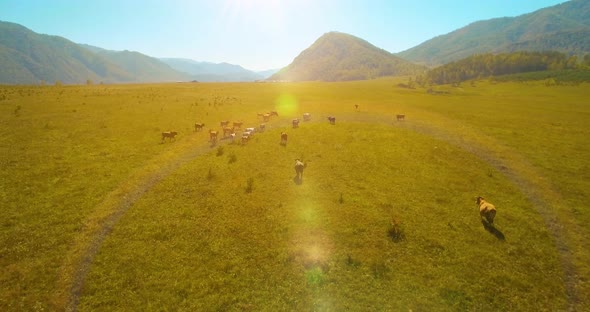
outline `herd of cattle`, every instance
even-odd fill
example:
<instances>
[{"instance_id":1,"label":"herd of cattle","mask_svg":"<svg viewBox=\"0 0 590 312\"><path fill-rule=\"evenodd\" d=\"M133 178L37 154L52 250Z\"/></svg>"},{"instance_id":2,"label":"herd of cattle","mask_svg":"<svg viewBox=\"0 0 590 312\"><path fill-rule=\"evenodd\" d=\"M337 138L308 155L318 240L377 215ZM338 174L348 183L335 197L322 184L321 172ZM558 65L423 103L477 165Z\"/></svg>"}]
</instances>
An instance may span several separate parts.
<instances>
[{"instance_id":1,"label":"herd of cattle","mask_svg":"<svg viewBox=\"0 0 590 312\"><path fill-rule=\"evenodd\" d=\"M477 204L480 209L480 214L482 219L487 221L488 224L493 225L494 218L496 214L496 210L495 206L485 201L482 197L477 197ZM223 138L229 138L233 144L237 131L242 129L243 121L233 122L230 128L230 121L225 120L220 123L223 133ZM248 127L243 130L241 134L241 143L245 145L256 132L264 132L266 128L265 123L260 123L258 127ZM301 182L303 171L305 166L301 160L296 159L295 170L297 174L297 178ZM268 122L272 116L278 116L277 112L273 111L265 114L256 114L264 122ZM215 145L218 139L218 131L210 129L209 132L210 144ZM178 133L175 131L169 131L167 132L162 132L162 142L166 139L173 140ZM280 145L287 145L288 136L287 132L281 132L280 139ZM205 123L195 123L194 128L194 132L202 131L205 126ZM292 119L292 128L298 128L300 120L299 118ZM311 113L303 113L303 121L311 121ZM327 118L330 124L335 125L337 119L333 116L328 116ZM398 114L396 117L397 121L401 121L405 120L405 114Z\"/></svg>"},{"instance_id":2,"label":"herd of cattle","mask_svg":"<svg viewBox=\"0 0 590 312\"><path fill-rule=\"evenodd\" d=\"M230 128L230 121L226 120L220 122L223 134L223 138L229 138L233 144L236 136L236 130L241 130L243 123L242 121L233 122ZM266 125L262 123L257 127L248 127L242 132L241 139L242 144L246 144L255 132L264 132ZM262 119L263 122L268 122L272 116L279 116L275 110L268 113L258 113L257 117ZM211 144L216 144L219 132L216 130L209 129L209 140ZM162 142L167 138L171 141L175 138L178 132L174 131L169 131L165 132L162 132ZM205 123L194 123L194 132L202 131L205 126ZM298 128L300 120L299 118L292 119L292 128ZM282 132L281 135L281 144L285 145L288 137L286 133ZM311 113L303 113L303 121L311 121ZM328 116L327 118L330 124L335 125L337 119L333 116ZM395 116L398 121L405 121L405 115L399 114Z\"/></svg>"}]
</instances>

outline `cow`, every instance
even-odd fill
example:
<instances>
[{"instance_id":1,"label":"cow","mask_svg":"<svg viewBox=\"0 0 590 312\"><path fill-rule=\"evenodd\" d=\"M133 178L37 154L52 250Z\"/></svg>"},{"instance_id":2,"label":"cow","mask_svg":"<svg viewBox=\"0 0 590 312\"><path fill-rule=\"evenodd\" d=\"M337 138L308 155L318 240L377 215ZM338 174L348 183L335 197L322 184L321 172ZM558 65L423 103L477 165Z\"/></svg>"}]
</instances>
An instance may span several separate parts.
<instances>
[{"instance_id":1,"label":"cow","mask_svg":"<svg viewBox=\"0 0 590 312\"><path fill-rule=\"evenodd\" d=\"M278 117L279 116L277 112L276 111L272 111L268 114L270 114L270 116L277 116Z\"/></svg>"},{"instance_id":2,"label":"cow","mask_svg":"<svg viewBox=\"0 0 590 312\"><path fill-rule=\"evenodd\" d=\"M165 132L162 132L162 141L165 141L166 137L167 138L171 141L173 138L175 141L175 137L178 133L175 131L169 131Z\"/></svg>"},{"instance_id":3,"label":"cow","mask_svg":"<svg viewBox=\"0 0 590 312\"><path fill-rule=\"evenodd\" d=\"M246 132L245 131L242 135L242 144L246 144L249 140L250 138L250 133Z\"/></svg>"},{"instance_id":4,"label":"cow","mask_svg":"<svg viewBox=\"0 0 590 312\"><path fill-rule=\"evenodd\" d=\"M202 129L205 125L204 123L195 123L194 127L195 129L195 131L201 131Z\"/></svg>"},{"instance_id":5,"label":"cow","mask_svg":"<svg viewBox=\"0 0 590 312\"><path fill-rule=\"evenodd\" d=\"M270 118L271 115L269 114L264 114L263 116L263 120L264 122L268 122Z\"/></svg>"},{"instance_id":6,"label":"cow","mask_svg":"<svg viewBox=\"0 0 590 312\"><path fill-rule=\"evenodd\" d=\"M304 169L306 166L300 159L296 159L295 165L294 168L296 172L296 179L300 181L302 180L302 177Z\"/></svg>"},{"instance_id":7,"label":"cow","mask_svg":"<svg viewBox=\"0 0 590 312\"><path fill-rule=\"evenodd\" d=\"M479 196L480 197L477 197L476 203L478 206L480 210L480 216L483 222L484 218L488 223L488 224L493 225L493 222L496 214L496 210L495 206L490 203L485 201L483 197Z\"/></svg>"},{"instance_id":8,"label":"cow","mask_svg":"<svg viewBox=\"0 0 590 312\"><path fill-rule=\"evenodd\" d=\"M282 145L286 145L287 143L288 136L287 133L283 132L281 134L281 143Z\"/></svg>"},{"instance_id":9,"label":"cow","mask_svg":"<svg viewBox=\"0 0 590 312\"><path fill-rule=\"evenodd\" d=\"M335 125L335 122L336 118L332 116L327 117L328 121L329 119L330 124Z\"/></svg>"},{"instance_id":10,"label":"cow","mask_svg":"<svg viewBox=\"0 0 590 312\"><path fill-rule=\"evenodd\" d=\"M355 109L358 110L359 109L359 105L357 104L355 104Z\"/></svg>"},{"instance_id":11,"label":"cow","mask_svg":"<svg viewBox=\"0 0 590 312\"><path fill-rule=\"evenodd\" d=\"M298 128L299 126L299 121L301 120L297 119L293 119L292 122L292 127L294 128Z\"/></svg>"},{"instance_id":12,"label":"cow","mask_svg":"<svg viewBox=\"0 0 590 312\"><path fill-rule=\"evenodd\" d=\"M398 114L396 115L397 121L401 121L405 120L405 115L403 114Z\"/></svg>"},{"instance_id":13,"label":"cow","mask_svg":"<svg viewBox=\"0 0 590 312\"><path fill-rule=\"evenodd\" d=\"M233 128L236 129L240 129L243 124L243 122L233 122Z\"/></svg>"},{"instance_id":14,"label":"cow","mask_svg":"<svg viewBox=\"0 0 590 312\"><path fill-rule=\"evenodd\" d=\"M257 113L257 117L264 118L264 117L266 114L261 113Z\"/></svg>"},{"instance_id":15,"label":"cow","mask_svg":"<svg viewBox=\"0 0 590 312\"><path fill-rule=\"evenodd\" d=\"M214 130L209 130L210 137L210 141L211 143L215 143L217 140L218 136L218 132Z\"/></svg>"},{"instance_id":16,"label":"cow","mask_svg":"<svg viewBox=\"0 0 590 312\"><path fill-rule=\"evenodd\" d=\"M235 139L236 133L231 133L230 136L230 140L233 145Z\"/></svg>"},{"instance_id":17,"label":"cow","mask_svg":"<svg viewBox=\"0 0 590 312\"><path fill-rule=\"evenodd\" d=\"M259 125L260 132L264 132L266 128L266 125L263 123Z\"/></svg>"},{"instance_id":18,"label":"cow","mask_svg":"<svg viewBox=\"0 0 590 312\"><path fill-rule=\"evenodd\" d=\"M311 114L309 113L304 113L303 116L303 120L306 121L310 121L311 117Z\"/></svg>"},{"instance_id":19,"label":"cow","mask_svg":"<svg viewBox=\"0 0 590 312\"><path fill-rule=\"evenodd\" d=\"M227 127L229 125L230 121L226 120L227 121L221 121L220 124L221 127Z\"/></svg>"},{"instance_id":20,"label":"cow","mask_svg":"<svg viewBox=\"0 0 590 312\"><path fill-rule=\"evenodd\" d=\"M233 128L228 127L224 127L223 130L223 137L226 138L227 136L228 135L232 133L233 132Z\"/></svg>"}]
</instances>

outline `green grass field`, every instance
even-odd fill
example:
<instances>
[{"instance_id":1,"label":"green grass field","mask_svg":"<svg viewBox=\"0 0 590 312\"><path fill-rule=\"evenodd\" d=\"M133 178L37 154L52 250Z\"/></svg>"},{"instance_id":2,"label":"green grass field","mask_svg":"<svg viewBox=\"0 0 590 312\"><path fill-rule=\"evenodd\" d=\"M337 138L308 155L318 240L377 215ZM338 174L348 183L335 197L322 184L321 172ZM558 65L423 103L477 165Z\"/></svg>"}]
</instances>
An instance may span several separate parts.
<instances>
[{"instance_id":1,"label":"green grass field","mask_svg":"<svg viewBox=\"0 0 590 312\"><path fill-rule=\"evenodd\" d=\"M585 203L589 182L590 89L585 83L577 86L548 86L541 81L524 83L480 81L455 87L439 87L437 94L397 87L399 81L385 79L360 82L332 83L264 83L0 87L0 148L2 216L0 220L0 309L4 311L64 310L301 311L383 310L388 311L549 311L590 309L590 226L590 207ZM280 112L268 122L266 132L256 134L247 144L222 140L212 147L206 130L220 130L220 120L241 121L248 127L260 124L257 113ZM480 194L499 208L494 230L483 227L474 199ZM295 180L294 159L301 158L308 164L301 182ZM310 111L313 119L292 130L290 120ZM176 141L161 141L161 131L179 131ZM283 130L290 136L286 147L278 144ZM194 122L205 122L204 132L194 132ZM336 116L336 125L330 125L325 117ZM407 115L404 121L394 120L398 113Z\"/></svg>"}]
</instances>

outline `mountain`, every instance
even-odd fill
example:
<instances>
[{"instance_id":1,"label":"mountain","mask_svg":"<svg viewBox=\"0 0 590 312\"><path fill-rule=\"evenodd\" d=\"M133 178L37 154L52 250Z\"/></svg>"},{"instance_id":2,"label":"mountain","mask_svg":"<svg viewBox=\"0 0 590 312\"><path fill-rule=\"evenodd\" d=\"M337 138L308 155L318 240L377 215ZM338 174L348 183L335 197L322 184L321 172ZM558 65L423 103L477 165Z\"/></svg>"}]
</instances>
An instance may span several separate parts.
<instances>
[{"instance_id":1,"label":"mountain","mask_svg":"<svg viewBox=\"0 0 590 312\"><path fill-rule=\"evenodd\" d=\"M56 36L40 35L22 26L17 24L0 21L0 83L17 84L24 84L37 83L41 81L50 82L60 81L64 83L84 83L88 80L99 81L99 80L123 82L133 81L132 76L114 64L66 39Z\"/></svg>"},{"instance_id":2,"label":"mountain","mask_svg":"<svg viewBox=\"0 0 590 312\"><path fill-rule=\"evenodd\" d=\"M361 80L377 78L383 76L391 76L412 75L422 72L425 68L406 61L357 37L348 34L337 32L329 32L317 39L312 45L297 56L292 63L269 78L269 80L308 81L328 81Z\"/></svg>"},{"instance_id":3,"label":"mountain","mask_svg":"<svg viewBox=\"0 0 590 312\"><path fill-rule=\"evenodd\" d=\"M160 60L168 65L172 68L180 72L186 73L190 75L191 79L204 82L218 82L241 81L253 81L266 78L262 75L246 69L245 70L242 66L225 63L198 62L193 60L180 58L161 58Z\"/></svg>"},{"instance_id":4,"label":"mountain","mask_svg":"<svg viewBox=\"0 0 590 312\"><path fill-rule=\"evenodd\" d=\"M547 51L551 50L569 54L581 54L590 52L590 0L572 0L567 2L516 17L505 17L476 22L447 34L433 38L417 46L401 52L396 55L404 59L429 66L436 66L465 58L474 54L510 52L527 50L532 51Z\"/></svg>"},{"instance_id":5,"label":"mountain","mask_svg":"<svg viewBox=\"0 0 590 312\"><path fill-rule=\"evenodd\" d=\"M129 73L133 79L134 82L162 82L183 81L187 81L191 79L190 75L175 70L160 60L156 58L145 55L138 52L130 51L114 51L88 45L79 45L95 53Z\"/></svg>"},{"instance_id":6,"label":"mountain","mask_svg":"<svg viewBox=\"0 0 590 312\"><path fill-rule=\"evenodd\" d=\"M68 84L81 84L89 81L111 83L156 82L188 80L189 76L174 70L167 65L156 59L137 52L124 51L120 52L104 50L100 48L77 44L62 37L38 34L18 24L0 21L0 83L11 84L36 84L40 82L53 83L57 81Z\"/></svg>"},{"instance_id":7,"label":"mountain","mask_svg":"<svg viewBox=\"0 0 590 312\"><path fill-rule=\"evenodd\" d=\"M255 72L259 75L263 77L263 79L266 79L272 76L272 75L276 73L281 69L268 69L270 70L259 71Z\"/></svg>"}]
</instances>

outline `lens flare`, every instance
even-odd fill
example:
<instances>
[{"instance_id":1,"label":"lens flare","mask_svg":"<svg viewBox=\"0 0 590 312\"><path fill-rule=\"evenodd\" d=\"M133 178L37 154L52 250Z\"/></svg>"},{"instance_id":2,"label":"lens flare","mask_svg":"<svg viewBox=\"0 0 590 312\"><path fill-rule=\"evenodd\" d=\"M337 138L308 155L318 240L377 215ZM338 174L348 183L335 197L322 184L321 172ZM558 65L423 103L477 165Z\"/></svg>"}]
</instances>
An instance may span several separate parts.
<instances>
[{"instance_id":1,"label":"lens flare","mask_svg":"<svg viewBox=\"0 0 590 312\"><path fill-rule=\"evenodd\" d=\"M280 116L286 116L290 117L295 116L298 110L298 104L297 100L294 95L288 94L281 94L275 101L275 108L279 115Z\"/></svg>"}]
</instances>

